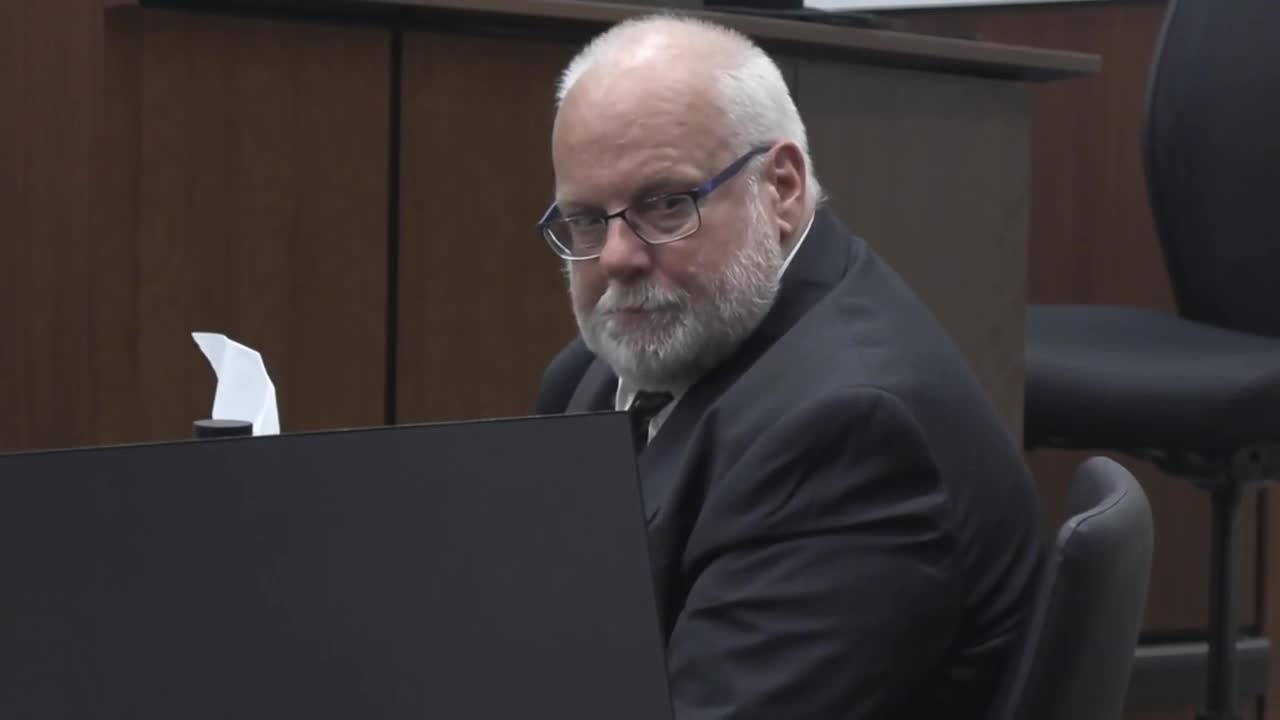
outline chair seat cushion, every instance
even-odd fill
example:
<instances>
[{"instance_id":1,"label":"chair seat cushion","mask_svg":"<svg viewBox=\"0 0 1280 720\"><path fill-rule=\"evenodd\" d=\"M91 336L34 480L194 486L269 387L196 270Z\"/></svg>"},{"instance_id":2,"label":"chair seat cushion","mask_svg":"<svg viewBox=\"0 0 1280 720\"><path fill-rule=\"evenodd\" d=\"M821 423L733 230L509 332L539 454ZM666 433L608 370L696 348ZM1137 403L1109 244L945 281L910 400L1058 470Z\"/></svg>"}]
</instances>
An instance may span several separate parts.
<instances>
[{"instance_id":1,"label":"chair seat cushion","mask_svg":"<svg viewBox=\"0 0 1280 720\"><path fill-rule=\"evenodd\" d=\"M1027 326L1025 435L1029 446L1045 444L1077 448L1184 450L1207 452L1229 452L1257 442L1280 441L1280 339L1245 334L1191 322L1172 315L1126 307L1063 305L1033 305L1028 308Z\"/></svg>"}]
</instances>

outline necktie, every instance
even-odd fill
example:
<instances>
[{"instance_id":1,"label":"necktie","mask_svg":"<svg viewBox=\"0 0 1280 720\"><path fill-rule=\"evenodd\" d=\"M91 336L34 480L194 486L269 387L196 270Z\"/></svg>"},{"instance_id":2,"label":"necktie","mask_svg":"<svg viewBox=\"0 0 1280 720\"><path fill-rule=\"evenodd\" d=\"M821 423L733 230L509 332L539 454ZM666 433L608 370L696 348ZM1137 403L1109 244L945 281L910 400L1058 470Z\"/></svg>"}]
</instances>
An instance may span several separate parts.
<instances>
[{"instance_id":1,"label":"necktie","mask_svg":"<svg viewBox=\"0 0 1280 720\"><path fill-rule=\"evenodd\" d=\"M651 422L673 399L673 394L665 392L658 392L640 391L635 396L628 410L631 421L633 437L637 453L646 448L649 438L649 427Z\"/></svg>"}]
</instances>

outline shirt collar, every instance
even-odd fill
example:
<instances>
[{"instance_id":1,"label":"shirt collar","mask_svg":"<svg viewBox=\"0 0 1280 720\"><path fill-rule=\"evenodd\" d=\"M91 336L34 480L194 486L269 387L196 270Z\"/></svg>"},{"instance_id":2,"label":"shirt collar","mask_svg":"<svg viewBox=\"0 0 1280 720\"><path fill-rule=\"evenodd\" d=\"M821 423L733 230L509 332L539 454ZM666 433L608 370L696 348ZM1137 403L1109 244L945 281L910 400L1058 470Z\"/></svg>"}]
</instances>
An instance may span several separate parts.
<instances>
[{"instance_id":1,"label":"shirt collar","mask_svg":"<svg viewBox=\"0 0 1280 720\"><path fill-rule=\"evenodd\" d=\"M785 275L785 273L810 231L816 218L817 208L815 207L814 211L811 215L804 231L797 242L794 244L785 260L779 275Z\"/></svg>"}]
</instances>

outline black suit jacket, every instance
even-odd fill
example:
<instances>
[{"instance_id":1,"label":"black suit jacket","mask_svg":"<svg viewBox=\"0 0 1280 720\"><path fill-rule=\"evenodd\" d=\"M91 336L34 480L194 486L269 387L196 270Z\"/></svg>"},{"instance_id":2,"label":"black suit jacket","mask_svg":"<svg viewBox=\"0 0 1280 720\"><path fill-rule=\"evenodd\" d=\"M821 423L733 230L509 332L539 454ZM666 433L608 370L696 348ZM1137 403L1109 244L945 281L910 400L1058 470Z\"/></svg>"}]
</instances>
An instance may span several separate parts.
<instances>
[{"instance_id":1,"label":"black suit jacket","mask_svg":"<svg viewBox=\"0 0 1280 720\"><path fill-rule=\"evenodd\" d=\"M921 303L890 268L824 208L785 274L777 305L735 355L689 390L638 460L662 625L667 636L669 670L677 717L788 720L981 718L990 704L1030 608L1040 557L1040 523L1034 487L1020 453L962 358ZM551 362L536 404L539 413L612 409L617 380L577 339Z\"/></svg>"}]
</instances>

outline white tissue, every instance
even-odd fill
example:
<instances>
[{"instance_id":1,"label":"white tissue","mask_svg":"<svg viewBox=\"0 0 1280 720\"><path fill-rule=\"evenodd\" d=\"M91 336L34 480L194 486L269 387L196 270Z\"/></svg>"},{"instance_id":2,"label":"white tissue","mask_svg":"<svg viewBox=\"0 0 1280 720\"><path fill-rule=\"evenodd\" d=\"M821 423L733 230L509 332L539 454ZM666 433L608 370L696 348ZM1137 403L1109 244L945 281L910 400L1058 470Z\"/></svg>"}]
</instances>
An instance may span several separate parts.
<instances>
[{"instance_id":1,"label":"white tissue","mask_svg":"<svg viewBox=\"0 0 1280 720\"><path fill-rule=\"evenodd\" d=\"M254 435L280 434L275 388L267 372L261 356L257 351L231 340L222 334L195 332L191 335L213 367L217 381L211 419L252 421Z\"/></svg>"}]
</instances>

